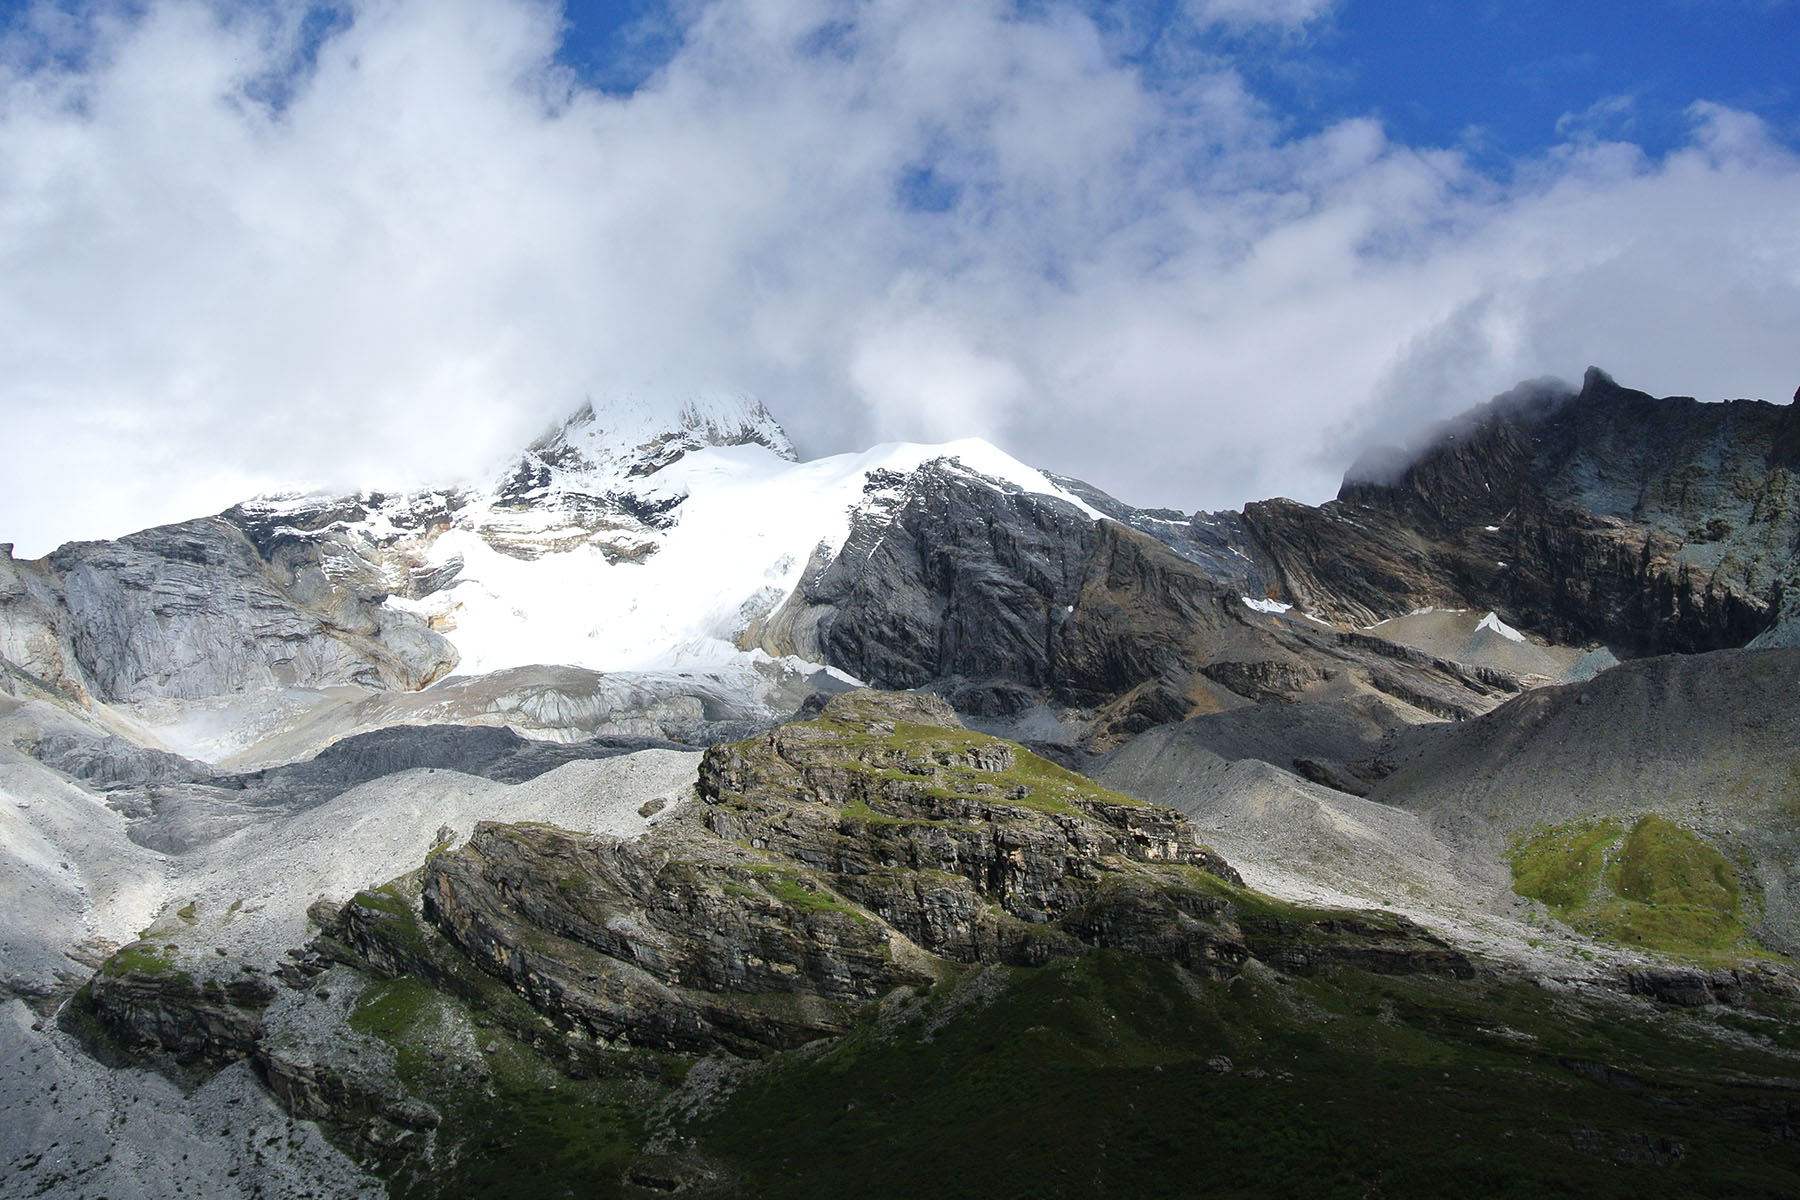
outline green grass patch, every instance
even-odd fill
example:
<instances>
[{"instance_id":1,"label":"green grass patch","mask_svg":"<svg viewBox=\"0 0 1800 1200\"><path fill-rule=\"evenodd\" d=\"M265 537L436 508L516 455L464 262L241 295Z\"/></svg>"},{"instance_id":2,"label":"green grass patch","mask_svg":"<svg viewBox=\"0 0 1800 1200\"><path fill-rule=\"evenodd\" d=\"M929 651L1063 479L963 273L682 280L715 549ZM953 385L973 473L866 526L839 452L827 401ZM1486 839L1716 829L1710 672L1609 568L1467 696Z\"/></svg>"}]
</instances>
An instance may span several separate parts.
<instances>
[{"instance_id":1,"label":"green grass patch","mask_svg":"<svg viewBox=\"0 0 1800 1200\"><path fill-rule=\"evenodd\" d=\"M1638 821L1625 837L1613 866L1612 887L1624 899L1652 905L1670 904L1702 908L1729 915L1739 911L1740 889L1737 873L1729 861L1712 846L1676 824L1653 814Z\"/></svg>"},{"instance_id":2,"label":"green grass patch","mask_svg":"<svg viewBox=\"0 0 1800 1200\"><path fill-rule=\"evenodd\" d=\"M797 871L773 864L750 867L762 889L770 896L793 908L809 912L831 912L843 914L866 924L870 919L868 915L837 897Z\"/></svg>"},{"instance_id":3,"label":"green grass patch","mask_svg":"<svg viewBox=\"0 0 1800 1200\"><path fill-rule=\"evenodd\" d=\"M1562 913L1574 913L1586 904L1601 879L1608 850L1617 843L1624 832L1624 826L1614 817L1549 827L1515 843L1511 856L1515 893L1538 900Z\"/></svg>"},{"instance_id":4,"label":"green grass patch","mask_svg":"<svg viewBox=\"0 0 1800 1200\"><path fill-rule=\"evenodd\" d=\"M1766 955L1747 931L1745 894L1737 867L1706 840L1666 818L1647 814L1628 827L1615 817L1545 828L1519 840L1510 855L1516 893L1544 902L1564 923L1604 940L1698 960Z\"/></svg>"},{"instance_id":5,"label":"green grass patch","mask_svg":"<svg viewBox=\"0 0 1800 1200\"><path fill-rule=\"evenodd\" d=\"M414 977L402 977L375 984L363 993L348 1018L349 1025L358 1032L388 1042L397 1052L397 1071L404 1082L416 1083L429 1054L423 1047L425 1036L434 1027L437 1006L445 1002L442 995L422 980Z\"/></svg>"},{"instance_id":6,"label":"green grass patch","mask_svg":"<svg viewBox=\"0 0 1800 1200\"><path fill-rule=\"evenodd\" d=\"M1150 807L1143 801L1113 790L1002 739L970 731L906 722L886 725L823 717L808 724L842 742L846 751L844 766L851 771L897 781L917 781L923 798L939 801L967 800L975 803L1008 805L1058 815L1082 815L1083 806L1097 804L1137 808ZM973 766L966 759L1002 755L1010 759L1010 765L996 771ZM854 814L866 820L880 820L882 815L864 805ZM874 762L856 762L858 756L875 758Z\"/></svg>"},{"instance_id":7,"label":"green grass patch","mask_svg":"<svg viewBox=\"0 0 1800 1200\"><path fill-rule=\"evenodd\" d=\"M413 916L412 903L397 883L389 883L376 888L363 890L355 895L354 902L362 907L387 916L404 918L410 921Z\"/></svg>"},{"instance_id":8,"label":"green grass patch","mask_svg":"<svg viewBox=\"0 0 1800 1200\"><path fill-rule=\"evenodd\" d=\"M875 810L859 797L850 801L843 806L843 814L848 819L876 825L895 826L917 823L911 820L891 816Z\"/></svg>"},{"instance_id":9,"label":"green grass patch","mask_svg":"<svg viewBox=\"0 0 1800 1200\"><path fill-rule=\"evenodd\" d=\"M159 944L146 941L141 941L125 946L108 958L102 969L109 975L137 974L142 975L161 975L173 971L177 948L174 944Z\"/></svg>"}]
</instances>

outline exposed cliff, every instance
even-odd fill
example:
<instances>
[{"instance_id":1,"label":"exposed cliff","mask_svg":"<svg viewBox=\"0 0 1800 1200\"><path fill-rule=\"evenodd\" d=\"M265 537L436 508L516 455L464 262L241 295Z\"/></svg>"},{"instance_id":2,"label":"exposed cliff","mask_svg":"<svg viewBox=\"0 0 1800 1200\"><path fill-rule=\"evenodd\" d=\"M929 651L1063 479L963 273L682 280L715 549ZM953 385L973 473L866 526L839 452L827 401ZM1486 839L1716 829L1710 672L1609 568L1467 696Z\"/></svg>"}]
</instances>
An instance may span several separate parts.
<instances>
[{"instance_id":1,"label":"exposed cliff","mask_svg":"<svg viewBox=\"0 0 1800 1200\"><path fill-rule=\"evenodd\" d=\"M898 480L870 480L874 502L858 512L842 551L817 557L793 595L746 639L770 651L818 658L884 687L930 687L967 713L1006 719L1044 701L1088 714L1088 743L1104 747L1159 723L1269 700L1296 700L1326 686L1344 693L1379 693L1398 699L1424 719L1465 716L1486 710L1524 685L1508 672L1477 670L1317 622L1275 617L1247 606L1244 595L1150 535L1112 520L1095 521L1058 499L997 487L949 463L934 463Z\"/></svg>"},{"instance_id":2,"label":"exposed cliff","mask_svg":"<svg viewBox=\"0 0 1800 1200\"><path fill-rule=\"evenodd\" d=\"M1437 430L1421 449L1373 457L1349 474L1337 500L1315 510L1279 500L1247 506L1243 521L1288 600L1360 625L1426 605L1498 610L1512 623L1567 644L1602 641L1629 653L1690 652L1740 646L1774 629L1795 591L1800 505L1793 474L1800 468L1800 408L1749 401L1710 404L1631 391L1591 368L1578 394L1527 385Z\"/></svg>"},{"instance_id":3,"label":"exposed cliff","mask_svg":"<svg viewBox=\"0 0 1800 1200\"><path fill-rule=\"evenodd\" d=\"M384 605L385 589L326 585L266 560L235 525L216 518L153 529L114 542L72 543L37 563L0 562L0 653L72 699L131 702L155 698L195 699L290 686L315 687L351 683L370 688L416 689L447 672L456 662L455 650L419 618Z\"/></svg>"}]
</instances>

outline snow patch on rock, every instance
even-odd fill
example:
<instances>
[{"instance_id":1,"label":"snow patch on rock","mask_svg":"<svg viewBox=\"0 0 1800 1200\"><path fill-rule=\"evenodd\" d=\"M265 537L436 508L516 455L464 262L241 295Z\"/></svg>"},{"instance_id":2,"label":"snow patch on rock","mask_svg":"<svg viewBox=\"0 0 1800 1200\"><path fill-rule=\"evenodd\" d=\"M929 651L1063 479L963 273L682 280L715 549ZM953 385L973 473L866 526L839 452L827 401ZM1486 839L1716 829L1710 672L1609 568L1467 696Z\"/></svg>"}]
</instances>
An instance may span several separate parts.
<instances>
[{"instance_id":1,"label":"snow patch on rock","mask_svg":"<svg viewBox=\"0 0 1800 1200\"><path fill-rule=\"evenodd\" d=\"M1495 612L1491 611L1478 622L1476 629L1477 633L1483 630L1491 631L1513 642L1523 643L1527 640L1522 633L1501 621Z\"/></svg>"}]
</instances>

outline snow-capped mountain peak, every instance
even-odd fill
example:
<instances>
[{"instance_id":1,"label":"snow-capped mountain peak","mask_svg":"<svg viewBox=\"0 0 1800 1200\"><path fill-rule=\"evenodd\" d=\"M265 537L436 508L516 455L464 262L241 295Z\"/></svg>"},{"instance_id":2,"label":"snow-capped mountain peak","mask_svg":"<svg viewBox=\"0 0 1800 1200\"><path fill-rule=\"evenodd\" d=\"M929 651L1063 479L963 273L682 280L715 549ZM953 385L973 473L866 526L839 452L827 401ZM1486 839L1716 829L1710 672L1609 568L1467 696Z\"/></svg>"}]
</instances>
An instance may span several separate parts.
<instances>
[{"instance_id":1,"label":"snow-capped mountain peak","mask_svg":"<svg viewBox=\"0 0 1800 1200\"><path fill-rule=\"evenodd\" d=\"M518 462L549 470L567 483L647 477L693 450L718 446L759 445L792 462L796 456L792 442L771 413L753 396L726 393L689 395L676 408L629 393L604 398L597 406L591 399L531 445Z\"/></svg>"},{"instance_id":2,"label":"snow-capped mountain peak","mask_svg":"<svg viewBox=\"0 0 1800 1200\"><path fill-rule=\"evenodd\" d=\"M549 548L553 528L539 524L534 533L546 552L526 556L497 534L506 513L474 504L429 550L432 565L463 564L452 585L409 606L433 619L462 654L461 672L479 672L548 661L605 670L648 669L739 657L738 638L752 621L774 609L796 588L815 553L835 554L883 481L940 461L996 488L1054 496L1095 516L1099 515L1038 472L981 440L940 445L888 443L865 452L794 463L760 439L696 448L607 494L612 505L644 515L638 553L621 553L623 529ZM553 497L547 494L517 518L537 522L552 520Z\"/></svg>"},{"instance_id":3,"label":"snow-capped mountain peak","mask_svg":"<svg viewBox=\"0 0 1800 1200\"><path fill-rule=\"evenodd\" d=\"M939 445L887 443L863 452L799 463L787 435L759 400L727 395L689 397L671 418L669 407L627 395L585 405L513 458L487 485L412 494L264 499L227 514L269 552L277 543L298 542L329 586L387 598L388 607L424 617L456 647L461 675L539 664L560 664L609 671L656 669L740 660L739 635L793 592L813 556L842 548L853 520L878 519L898 498L897 487L928 463L958 473L977 485L1055 497L1096 520L1101 514L1043 474L977 438Z\"/></svg>"}]
</instances>

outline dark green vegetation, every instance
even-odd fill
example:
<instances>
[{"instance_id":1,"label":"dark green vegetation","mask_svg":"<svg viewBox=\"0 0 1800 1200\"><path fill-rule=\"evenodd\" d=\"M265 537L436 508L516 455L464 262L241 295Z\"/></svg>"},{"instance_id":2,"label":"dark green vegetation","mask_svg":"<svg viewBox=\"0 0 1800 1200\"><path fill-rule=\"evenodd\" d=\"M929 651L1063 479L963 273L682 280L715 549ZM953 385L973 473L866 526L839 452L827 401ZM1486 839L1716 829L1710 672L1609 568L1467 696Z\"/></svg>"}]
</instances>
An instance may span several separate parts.
<instances>
[{"instance_id":1,"label":"dark green vegetation","mask_svg":"<svg viewBox=\"0 0 1800 1200\"><path fill-rule=\"evenodd\" d=\"M103 969L113 975L137 974L144 975L154 975L172 972L174 957L179 947L173 943L144 940L123 947L108 959Z\"/></svg>"},{"instance_id":2,"label":"dark green vegetation","mask_svg":"<svg viewBox=\"0 0 1800 1200\"><path fill-rule=\"evenodd\" d=\"M744 1195L801 1196L1777 1196L1800 1192L1800 1158L1791 1093L1760 1081L1796 1069L1791 1056L1721 1041L1702 1025L1566 998L1514 980L1469 982L1335 970L1307 979L1254 971L1221 983L1137 957L1103 951L1041 969L995 969L873 1017L822 1054L785 1056L758 1072L695 1128L704 1145L736 1171Z\"/></svg>"},{"instance_id":3,"label":"dark green vegetation","mask_svg":"<svg viewBox=\"0 0 1800 1200\"><path fill-rule=\"evenodd\" d=\"M479 1064L486 1074L468 1078L477 1068L433 1048L440 1039L463 1032L470 1020L452 1001L415 978L384 982L363 995L351 1026L395 1046L400 1078L410 1092L433 1106L443 1118L437 1136L452 1164L403 1163L392 1175L392 1192L398 1196L504 1197L563 1194L575 1180L618 1180L633 1157L641 1128L641 1106L657 1094L636 1080L576 1078L555 1067L515 1037L474 1024L474 1033L485 1038ZM524 1180L542 1177L549 1186L534 1194Z\"/></svg>"},{"instance_id":4,"label":"dark green vegetation","mask_svg":"<svg viewBox=\"0 0 1800 1200\"><path fill-rule=\"evenodd\" d=\"M1340 968L1302 979L1257 969L1221 982L1133 955L1102 950L1041 968L976 967L919 994L894 994L842 1038L735 1069L735 1089L692 1110L674 1103L675 1073L587 1077L552 1047L455 994L408 978L381 983L363 995L351 1023L392 1043L408 1086L446 1114L439 1145L461 1145L449 1162L407 1165L394 1177L396 1196L650 1196L678 1184L690 1195L843 1196L1788 1196L1800 1191L1800 1111L1787 1084L1800 1062L1768 1040L1792 1025L1748 1012L1732 1018L1745 1037L1685 1015L1657 1015L1607 999L1574 1000L1520 981L1377 975ZM442 1037L473 1014L485 1046L486 1082L455 1066ZM641 1154L648 1122L665 1135L655 1153Z\"/></svg>"},{"instance_id":5,"label":"dark green vegetation","mask_svg":"<svg viewBox=\"0 0 1800 1200\"><path fill-rule=\"evenodd\" d=\"M428 1160L413 1146L370 1147L349 1125L334 1130L336 1137L388 1178L397 1197L519 1197L579 1195L616 1193L642 1138L644 1112L678 1080L687 1063L645 1052L601 1050L566 1040L507 986L478 970L414 913L402 885L362 892L345 908L363 953L342 945L326 947L334 956L357 965L374 980L349 1011L348 1026L393 1048L393 1077L406 1094L435 1110L434 1146ZM374 967L370 959L405 968L404 974Z\"/></svg>"},{"instance_id":6,"label":"dark green vegetation","mask_svg":"<svg viewBox=\"0 0 1800 1200\"><path fill-rule=\"evenodd\" d=\"M1596 937L1696 960L1753 956L1762 952L1747 931L1746 900L1737 869L1712 844L1665 817L1648 814L1629 826L1615 818L1579 821L1542 829L1516 842L1511 857L1516 892L1544 903L1563 921Z\"/></svg>"}]
</instances>

